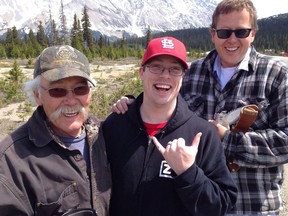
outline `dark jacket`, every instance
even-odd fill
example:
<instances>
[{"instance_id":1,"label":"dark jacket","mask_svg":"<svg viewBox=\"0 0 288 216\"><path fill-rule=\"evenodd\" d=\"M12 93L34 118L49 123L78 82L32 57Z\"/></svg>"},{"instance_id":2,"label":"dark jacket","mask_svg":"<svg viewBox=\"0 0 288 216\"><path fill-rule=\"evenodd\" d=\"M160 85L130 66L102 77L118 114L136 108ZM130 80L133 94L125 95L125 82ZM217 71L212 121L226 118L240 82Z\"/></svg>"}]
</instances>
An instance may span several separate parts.
<instances>
[{"instance_id":1,"label":"dark jacket","mask_svg":"<svg viewBox=\"0 0 288 216\"><path fill-rule=\"evenodd\" d=\"M52 134L46 125L45 120L45 115L42 107L38 107L31 118L26 123L4 139L0 144L0 211L1 216L12 215L30 216L35 215L43 216L58 215L70 209L77 208L94 208L100 216L108 215L108 208L110 193L110 170L107 161L104 142L100 141L96 145L92 145L98 137L99 129L99 123L96 119L91 117L85 122L85 126L90 154L90 170L87 171L87 166L79 150L72 148L66 148L57 137Z\"/></svg>"},{"instance_id":2,"label":"dark jacket","mask_svg":"<svg viewBox=\"0 0 288 216\"><path fill-rule=\"evenodd\" d=\"M188 108L186 102L179 96L176 110L167 124L156 136L162 145L166 146L168 141L181 137L185 139L187 145L191 145L194 136L199 132L203 132L200 143L195 164L190 167L187 171L178 176L170 168L158 150L150 140L141 119L139 110L143 100L143 94L141 94L134 103L124 115L112 114L106 119L102 127L107 149L107 153L108 159L111 164L112 180L112 191L110 207L110 215L113 216L186 216L217 216L224 215L227 210L236 202L237 190L228 170L225 161L224 154L220 139L213 125L193 114Z\"/></svg>"}]
</instances>

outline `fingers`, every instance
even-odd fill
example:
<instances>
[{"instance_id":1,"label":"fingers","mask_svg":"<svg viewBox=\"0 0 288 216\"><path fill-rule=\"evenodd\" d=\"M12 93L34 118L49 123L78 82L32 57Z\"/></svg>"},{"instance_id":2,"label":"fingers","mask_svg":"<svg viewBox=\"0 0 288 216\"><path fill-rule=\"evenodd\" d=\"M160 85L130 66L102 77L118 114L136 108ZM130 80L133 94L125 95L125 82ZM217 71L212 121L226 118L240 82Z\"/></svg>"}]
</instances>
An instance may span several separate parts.
<instances>
[{"instance_id":1,"label":"fingers","mask_svg":"<svg viewBox=\"0 0 288 216\"><path fill-rule=\"evenodd\" d=\"M215 126L216 127L218 126L216 125L221 125L221 124L214 120L208 120L208 122L209 122Z\"/></svg>"},{"instance_id":2,"label":"fingers","mask_svg":"<svg viewBox=\"0 0 288 216\"><path fill-rule=\"evenodd\" d=\"M135 99L130 98L126 98L129 99L127 101L127 105L129 105L133 103Z\"/></svg>"},{"instance_id":3,"label":"fingers","mask_svg":"<svg viewBox=\"0 0 288 216\"><path fill-rule=\"evenodd\" d=\"M199 134L198 132L192 141L192 145L190 145L198 148L202 134L200 131Z\"/></svg>"},{"instance_id":4,"label":"fingers","mask_svg":"<svg viewBox=\"0 0 288 216\"><path fill-rule=\"evenodd\" d=\"M170 148L175 149L173 148L185 147L185 140L182 138L177 139L168 142L166 148L163 147L161 143L160 143L156 137L152 136L151 138L153 142L157 148L161 153L162 154L164 154L167 149L168 152ZM202 134L201 132L200 132L196 134L196 135L192 141L191 146L198 149L198 148Z\"/></svg>"},{"instance_id":5,"label":"fingers","mask_svg":"<svg viewBox=\"0 0 288 216\"><path fill-rule=\"evenodd\" d=\"M159 143L158 139L155 137L153 136L151 137L153 142L158 150L159 150L161 154L164 154L165 150L165 148L160 144L162 143ZM171 145L173 143L171 142L170 144L170 142L167 144Z\"/></svg>"},{"instance_id":6,"label":"fingers","mask_svg":"<svg viewBox=\"0 0 288 216\"><path fill-rule=\"evenodd\" d=\"M128 109L128 105L126 104L130 104L134 101L131 102L128 97L121 97L121 99L117 100L117 102L112 105L111 110L112 112L116 112L118 114L122 114L120 113L124 114Z\"/></svg>"}]
</instances>

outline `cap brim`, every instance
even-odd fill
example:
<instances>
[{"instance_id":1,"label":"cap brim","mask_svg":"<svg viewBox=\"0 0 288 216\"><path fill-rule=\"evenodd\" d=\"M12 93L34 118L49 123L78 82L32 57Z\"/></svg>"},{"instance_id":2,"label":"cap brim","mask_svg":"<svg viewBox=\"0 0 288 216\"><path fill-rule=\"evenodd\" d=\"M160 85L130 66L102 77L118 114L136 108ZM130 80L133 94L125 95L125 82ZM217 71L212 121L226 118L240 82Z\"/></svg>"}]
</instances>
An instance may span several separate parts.
<instances>
[{"instance_id":1,"label":"cap brim","mask_svg":"<svg viewBox=\"0 0 288 216\"><path fill-rule=\"evenodd\" d=\"M176 55L172 54L174 53L170 53L164 52L166 53L156 53L153 55L151 55L148 59L147 58L145 62L142 62L142 65L146 64L146 62L150 60L152 58L157 57L155 56L166 55L171 56L176 58L183 63L186 67L185 69L188 69L189 66L188 66L187 62L184 61Z\"/></svg>"},{"instance_id":2,"label":"cap brim","mask_svg":"<svg viewBox=\"0 0 288 216\"><path fill-rule=\"evenodd\" d=\"M49 70L42 73L41 74L45 79L51 82L60 80L65 78L72 77L76 76L85 78L86 79L95 87L96 85L95 81L84 72L78 69L72 68L54 68L56 69Z\"/></svg>"}]
</instances>

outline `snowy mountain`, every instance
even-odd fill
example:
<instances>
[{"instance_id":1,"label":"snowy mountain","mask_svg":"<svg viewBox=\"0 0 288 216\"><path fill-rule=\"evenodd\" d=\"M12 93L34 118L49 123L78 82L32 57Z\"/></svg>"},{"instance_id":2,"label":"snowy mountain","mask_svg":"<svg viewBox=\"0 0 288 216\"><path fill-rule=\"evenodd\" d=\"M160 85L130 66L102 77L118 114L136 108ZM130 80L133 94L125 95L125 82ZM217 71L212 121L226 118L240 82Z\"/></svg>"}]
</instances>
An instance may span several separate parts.
<instances>
[{"instance_id":1,"label":"snowy mountain","mask_svg":"<svg viewBox=\"0 0 288 216\"><path fill-rule=\"evenodd\" d=\"M87 6L89 18L91 23L91 30L99 32L110 37L116 37L121 38L124 32L127 35L141 36L145 35L148 25L153 33L166 31L199 27L207 27L211 22L211 16L216 6L216 0L96 0L63 0L64 16L65 14L68 30L72 27L74 15L76 14L77 18L81 20L84 6ZM36 32L40 21L41 21L43 26L48 26L49 21L53 19L58 27L60 24L60 16L61 0L0 0L0 34L3 34L7 28L11 28L15 26L18 30L23 29L27 34L30 29Z\"/></svg>"}]
</instances>

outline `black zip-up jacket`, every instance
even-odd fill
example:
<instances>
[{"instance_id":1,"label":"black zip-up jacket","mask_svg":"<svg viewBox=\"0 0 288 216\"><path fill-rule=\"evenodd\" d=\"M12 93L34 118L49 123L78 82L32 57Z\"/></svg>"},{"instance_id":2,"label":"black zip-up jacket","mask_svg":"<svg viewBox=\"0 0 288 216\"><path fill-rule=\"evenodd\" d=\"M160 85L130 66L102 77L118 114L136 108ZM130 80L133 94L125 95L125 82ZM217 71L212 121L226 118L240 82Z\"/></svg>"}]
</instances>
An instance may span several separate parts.
<instances>
[{"instance_id":1,"label":"black zip-up jacket","mask_svg":"<svg viewBox=\"0 0 288 216\"><path fill-rule=\"evenodd\" d=\"M218 216L223 215L236 203L237 190L228 170L226 164L223 150L219 136L212 124L198 117L190 111L185 101L179 95L176 109L173 115L165 127L156 136L162 145L165 147L167 142L181 137L185 139L187 145L191 145L194 136L199 132L203 133L199 146L195 164L186 171L177 177L170 167L169 167L161 154L149 138L140 115L140 107L143 101L143 92L130 107L128 111L123 115L119 115L114 113L107 117L102 127L107 150L108 159L111 164L112 180L112 190L110 206L110 216L117 216Z\"/></svg>"},{"instance_id":2,"label":"black zip-up jacket","mask_svg":"<svg viewBox=\"0 0 288 216\"><path fill-rule=\"evenodd\" d=\"M92 117L88 118L84 125L86 132L90 155L90 169L87 170L87 166L79 150L71 147L67 148L57 137L52 134L46 125L45 120L46 116L41 105L26 123L4 139L0 144L0 216L55 216L61 215L69 209L84 208L92 208L96 210L99 216L107 216L109 203L111 182L110 169L107 160L104 141L100 140L103 136L98 137L100 121ZM99 139L97 145L94 144L96 139Z\"/></svg>"}]
</instances>

